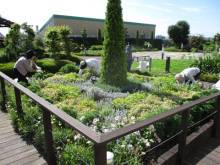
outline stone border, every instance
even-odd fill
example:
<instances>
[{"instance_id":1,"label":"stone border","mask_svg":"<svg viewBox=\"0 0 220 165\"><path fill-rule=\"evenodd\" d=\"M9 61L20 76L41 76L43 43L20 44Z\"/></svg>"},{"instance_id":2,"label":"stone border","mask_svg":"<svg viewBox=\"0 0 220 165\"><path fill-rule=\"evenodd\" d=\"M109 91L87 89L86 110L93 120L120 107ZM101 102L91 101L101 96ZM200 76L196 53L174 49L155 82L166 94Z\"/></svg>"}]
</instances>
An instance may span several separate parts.
<instances>
[{"instance_id":1,"label":"stone border","mask_svg":"<svg viewBox=\"0 0 220 165\"><path fill-rule=\"evenodd\" d=\"M187 156L195 149L200 145L204 143L204 142L210 138L211 138L211 134L213 123L213 121L210 121L210 122L202 126L198 131L193 133L187 137L186 142L186 156ZM178 148L178 144L177 144L169 150L160 156L157 160L157 165L176 165L177 157Z\"/></svg>"}]
</instances>

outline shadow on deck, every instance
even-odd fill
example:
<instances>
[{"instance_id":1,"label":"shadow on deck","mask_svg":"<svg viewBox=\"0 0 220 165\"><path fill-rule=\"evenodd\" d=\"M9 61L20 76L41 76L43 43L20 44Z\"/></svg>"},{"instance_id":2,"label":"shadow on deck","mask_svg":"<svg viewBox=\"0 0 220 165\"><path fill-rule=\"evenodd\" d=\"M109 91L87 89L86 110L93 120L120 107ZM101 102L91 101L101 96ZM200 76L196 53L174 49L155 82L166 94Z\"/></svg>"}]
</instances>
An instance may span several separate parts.
<instances>
[{"instance_id":1,"label":"shadow on deck","mask_svg":"<svg viewBox=\"0 0 220 165\"><path fill-rule=\"evenodd\" d=\"M31 165L46 165L47 163L39 153L36 148L32 145L28 144L21 138L21 136L16 133L15 132L12 125L11 124L11 120L7 113L5 113L0 110L0 165L22 165L26 164Z\"/></svg>"}]
</instances>

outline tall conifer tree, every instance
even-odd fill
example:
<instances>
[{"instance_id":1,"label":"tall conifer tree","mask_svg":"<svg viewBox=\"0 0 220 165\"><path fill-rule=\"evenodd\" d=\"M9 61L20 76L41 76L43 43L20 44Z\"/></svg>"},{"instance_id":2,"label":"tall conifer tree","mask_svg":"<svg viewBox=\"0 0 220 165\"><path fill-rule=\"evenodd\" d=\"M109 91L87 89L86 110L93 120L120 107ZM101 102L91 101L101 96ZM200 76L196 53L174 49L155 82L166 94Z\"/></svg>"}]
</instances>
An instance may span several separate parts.
<instances>
[{"instance_id":1,"label":"tall conifer tree","mask_svg":"<svg viewBox=\"0 0 220 165\"><path fill-rule=\"evenodd\" d=\"M107 7L105 23L104 36L104 52L102 60L101 74L100 79L100 83L103 83L116 86L126 84L127 80L127 73L126 66L127 68L125 49L125 43L124 26L122 17L122 13L121 0L108 0Z\"/></svg>"}]
</instances>

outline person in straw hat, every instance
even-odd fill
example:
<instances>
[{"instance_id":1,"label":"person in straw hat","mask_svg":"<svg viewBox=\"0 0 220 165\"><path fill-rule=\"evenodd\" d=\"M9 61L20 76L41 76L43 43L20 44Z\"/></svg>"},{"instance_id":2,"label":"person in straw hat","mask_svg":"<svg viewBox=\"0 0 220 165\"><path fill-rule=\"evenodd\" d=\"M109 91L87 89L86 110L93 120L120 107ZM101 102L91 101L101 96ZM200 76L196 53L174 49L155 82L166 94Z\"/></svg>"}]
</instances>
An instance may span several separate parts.
<instances>
[{"instance_id":1,"label":"person in straw hat","mask_svg":"<svg viewBox=\"0 0 220 165\"><path fill-rule=\"evenodd\" d=\"M178 83L178 85L181 84L185 85L187 81L189 81L190 80L192 85L193 84L194 84L196 79L198 78L201 72L199 68L195 67L190 68L185 69L180 73L175 75L175 78Z\"/></svg>"}]
</instances>

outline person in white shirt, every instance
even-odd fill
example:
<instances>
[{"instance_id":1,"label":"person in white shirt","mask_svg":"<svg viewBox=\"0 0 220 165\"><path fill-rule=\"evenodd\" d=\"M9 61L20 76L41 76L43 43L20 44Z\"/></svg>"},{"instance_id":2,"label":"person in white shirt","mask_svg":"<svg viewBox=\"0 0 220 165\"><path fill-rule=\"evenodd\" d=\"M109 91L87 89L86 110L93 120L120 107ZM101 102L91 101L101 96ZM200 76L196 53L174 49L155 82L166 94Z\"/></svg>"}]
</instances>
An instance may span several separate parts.
<instances>
[{"instance_id":1,"label":"person in white shirt","mask_svg":"<svg viewBox=\"0 0 220 165\"><path fill-rule=\"evenodd\" d=\"M81 76L82 74L83 69L88 68L91 73L101 74L100 73L101 65L99 61L96 59L86 59L88 60L84 60L80 62L80 69L78 74Z\"/></svg>"},{"instance_id":2,"label":"person in white shirt","mask_svg":"<svg viewBox=\"0 0 220 165\"><path fill-rule=\"evenodd\" d=\"M26 76L28 72L36 72L43 73L43 72L40 67L39 67L35 64L33 60L34 60L36 54L31 50L30 50L28 51L27 51L25 55L19 58L15 64L13 69L15 74L18 79L18 82L22 81L26 83L27 84L28 84L28 80L27 80ZM35 68L37 69L33 69L33 67Z\"/></svg>"},{"instance_id":3,"label":"person in white shirt","mask_svg":"<svg viewBox=\"0 0 220 165\"><path fill-rule=\"evenodd\" d=\"M193 84L194 84L196 79L198 78L201 72L199 68L195 67L190 68L185 69L180 73L175 75L175 78L178 83L178 85L181 84L185 85L188 80L190 80L192 85Z\"/></svg>"}]
</instances>

